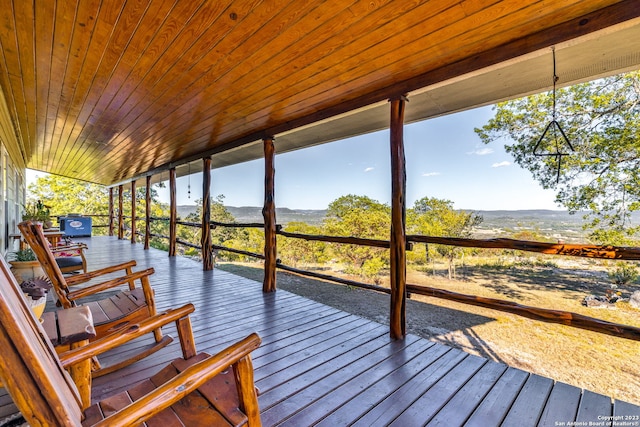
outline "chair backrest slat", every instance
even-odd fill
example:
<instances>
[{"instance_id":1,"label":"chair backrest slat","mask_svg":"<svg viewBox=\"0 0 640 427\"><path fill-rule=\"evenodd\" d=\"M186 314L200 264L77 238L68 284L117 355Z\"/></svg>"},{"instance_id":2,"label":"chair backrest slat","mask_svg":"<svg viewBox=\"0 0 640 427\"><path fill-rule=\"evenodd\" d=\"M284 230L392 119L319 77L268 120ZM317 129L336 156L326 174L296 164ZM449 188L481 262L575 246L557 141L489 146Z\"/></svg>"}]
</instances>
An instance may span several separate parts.
<instances>
[{"instance_id":1,"label":"chair backrest slat","mask_svg":"<svg viewBox=\"0 0 640 427\"><path fill-rule=\"evenodd\" d=\"M0 376L6 388L23 415L32 426L63 426L78 425L81 418L80 398L76 388L68 374L62 367L51 344L46 337L44 330L27 305L24 297L4 258L0 257L0 346L2 353L0 360Z\"/></svg>"},{"instance_id":2,"label":"chair backrest slat","mask_svg":"<svg viewBox=\"0 0 640 427\"><path fill-rule=\"evenodd\" d=\"M66 297L69 290L65 278L56 261L54 255L50 249L46 238L41 227L31 221L25 221L17 224L23 236L34 252L38 260L52 283L54 291L63 307L69 308L75 305Z\"/></svg>"}]
</instances>

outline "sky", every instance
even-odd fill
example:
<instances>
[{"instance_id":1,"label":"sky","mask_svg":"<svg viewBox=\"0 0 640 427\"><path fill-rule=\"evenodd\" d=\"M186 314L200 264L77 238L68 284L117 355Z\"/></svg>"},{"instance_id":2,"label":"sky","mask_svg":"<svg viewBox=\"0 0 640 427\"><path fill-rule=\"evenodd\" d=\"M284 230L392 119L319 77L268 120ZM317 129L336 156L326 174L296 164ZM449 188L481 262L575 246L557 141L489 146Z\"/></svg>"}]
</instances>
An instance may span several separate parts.
<instances>
[{"instance_id":1,"label":"sky","mask_svg":"<svg viewBox=\"0 0 640 427\"><path fill-rule=\"evenodd\" d=\"M426 197L434 197L452 201L455 209L487 210L562 209L554 203L554 192L542 189L532 178L529 172L515 164L500 142L484 145L473 130L484 125L493 115L492 106L477 109L405 125L404 134L407 175L407 207L411 208L416 200ZM291 152L276 155L275 164L276 206L294 209L326 209L330 202L344 195L353 194L367 196L382 203L391 203L389 130L386 130ZM228 206L262 206L264 195L264 167L262 159L212 170L212 196L224 195L224 204ZM190 205L202 197L202 186L199 174L177 179L178 205ZM160 200L169 203L168 189L158 188ZM39 173L32 172L27 174L27 181Z\"/></svg>"},{"instance_id":2,"label":"sky","mask_svg":"<svg viewBox=\"0 0 640 427\"><path fill-rule=\"evenodd\" d=\"M473 129L482 126L494 115L491 106L411 124L405 125L404 135L407 176L407 207L412 207L415 201L425 197L434 197L452 201L455 209L490 210L561 209L554 202L554 192L542 189L532 178L529 172L519 167L505 151L502 143L483 144ZM391 203L389 130L386 130L287 153L276 155L275 164L276 206L294 209L324 209L340 196L351 194L364 195L383 203ZM224 194L224 204L228 206L262 206L264 194L264 167L262 159L212 170L212 195ZM178 205L189 204L202 197L200 177L193 175L190 180L183 178L178 180ZM161 199L168 202L168 190L159 189ZM190 183L191 197L183 189Z\"/></svg>"}]
</instances>

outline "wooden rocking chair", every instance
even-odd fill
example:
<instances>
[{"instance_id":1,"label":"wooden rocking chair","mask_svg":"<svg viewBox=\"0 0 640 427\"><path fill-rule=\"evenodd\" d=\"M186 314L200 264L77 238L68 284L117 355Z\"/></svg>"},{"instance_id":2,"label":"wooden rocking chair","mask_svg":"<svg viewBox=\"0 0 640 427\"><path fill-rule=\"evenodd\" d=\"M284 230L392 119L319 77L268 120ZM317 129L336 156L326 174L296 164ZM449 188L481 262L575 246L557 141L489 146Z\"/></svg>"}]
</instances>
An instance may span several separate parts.
<instances>
[{"instance_id":1,"label":"wooden rocking chair","mask_svg":"<svg viewBox=\"0 0 640 427\"><path fill-rule=\"evenodd\" d=\"M86 258L83 251L88 247L83 243L73 243L66 245L51 246L50 248L56 259L58 266L63 273L70 273L82 270L83 273L87 273L87 265Z\"/></svg>"},{"instance_id":2,"label":"wooden rocking chair","mask_svg":"<svg viewBox=\"0 0 640 427\"><path fill-rule=\"evenodd\" d=\"M62 354L59 358L48 340L44 338L45 332L28 307L4 259L0 259L0 346L2 353L0 360L0 378L27 422L32 426L129 426L147 422L151 425L177 425L194 426L237 425L260 426L260 418L250 353L260 345L260 338L254 333L212 357L204 353L196 354L191 327L188 314L194 310L192 304L148 319L140 324L94 341L86 346ZM64 368L69 368L91 357L167 323L175 321L181 338L183 358L175 360L158 374L127 391L112 396L85 409L76 386Z\"/></svg>"},{"instance_id":3,"label":"wooden rocking chair","mask_svg":"<svg viewBox=\"0 0 640 427\"><path fill-rule=\"evenodd\" d=\"M50 280L59 303L64 309L76 306L79 299L91 297L92 301L81 304L90 307L93 318L97 339L132 324L137 323L156 314L154 295L148 277L155 272L152 268L137 272L131 270L137 263L132 261L66 278L60 269L43 233L42 229L36 224L26 220L17 226L32 249ZM173 339L169 336L164 336L159 328L153 331L155 343L142 347L140 352L125 359L104 367L95 361L93 375L100 376L114 371L144 358L169 344ZM125 270L125 275L72 291L69 286L78 285L100 276L121 271ZM128 290L119 291L114 294L113 289L128 284ZM101 298L98 293L111 290L113 295ZM135 287L138 279L142 287Z\"/></svg>"}]
</instances>

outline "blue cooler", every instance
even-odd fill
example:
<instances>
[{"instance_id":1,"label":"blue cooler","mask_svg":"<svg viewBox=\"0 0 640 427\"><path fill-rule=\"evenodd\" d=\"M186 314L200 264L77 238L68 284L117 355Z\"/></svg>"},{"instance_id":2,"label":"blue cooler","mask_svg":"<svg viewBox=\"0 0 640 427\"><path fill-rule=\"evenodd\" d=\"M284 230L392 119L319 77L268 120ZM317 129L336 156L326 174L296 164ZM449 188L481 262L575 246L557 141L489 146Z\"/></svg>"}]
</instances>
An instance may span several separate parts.
<instances>
[{"instance_id":1,"label":"blue cooler","mask_svg":"<svg viewBox=\"0 0 640 427\"><path fill-rule=\"evenodd\" d=\"M67 215L69 216L59 217L60 231L65 233L65 236L72 237L90 237L92 233L92 218L78 215Z\"/></svg>"}]
</instances>

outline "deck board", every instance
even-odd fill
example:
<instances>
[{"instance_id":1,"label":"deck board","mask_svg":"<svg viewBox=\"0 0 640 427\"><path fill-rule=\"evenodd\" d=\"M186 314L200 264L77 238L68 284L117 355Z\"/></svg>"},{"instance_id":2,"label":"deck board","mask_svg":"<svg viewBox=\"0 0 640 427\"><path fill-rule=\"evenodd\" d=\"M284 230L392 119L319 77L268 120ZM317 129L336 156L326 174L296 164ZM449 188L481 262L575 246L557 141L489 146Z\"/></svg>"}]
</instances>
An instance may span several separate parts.
<instances>
[{"instance_id":1,"label":"deck board","mask_svg":"<svg viewBox=\"0 0 640 427\"><path fill-rule=\"evenodd\" d=\"M252 353L256 385L261 391L259 400L264 426L302 426L447 425L491 426L496 425L552 425L556 422L598 421L598 417L640 414L640 407L623 402L612 403L610 398L475 356L456 349L411 335L402 341L390 340L388 327L281 290L268 294L263 294L261 284L220 270L204 272L197 261L181 257L169 258L165 252L154 250L144 251L142 245L107 237L86 238L89 268L94 269L135 258L138 263L136 270L152 267L157 271L151 278L159 311L191 302L197 307L192 319L195 340L198 350L213 353L255 331L263 340L262 346ZM179 344L175 342L151 357L121 370L94 380L93 397L98 399L115 394L152 375L180 354ZM150 336L114 349L103 361L117 358L151 342ZM0 395L0 415L10 413L11 406L6 396ZM175 327L169 326L163 332L176 337Z\"/></svg>"}]
</instances>

